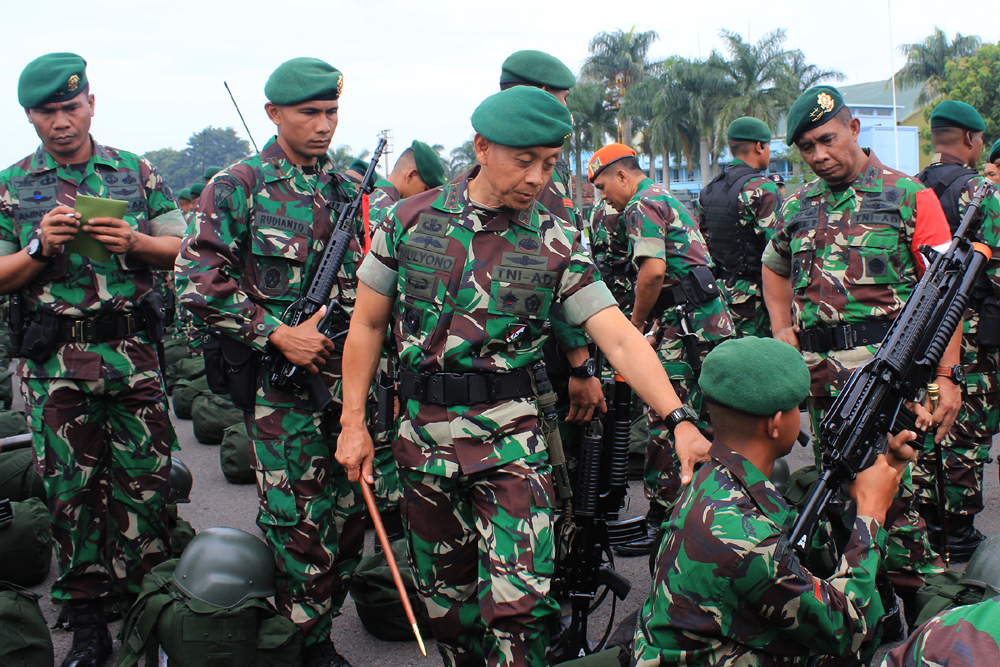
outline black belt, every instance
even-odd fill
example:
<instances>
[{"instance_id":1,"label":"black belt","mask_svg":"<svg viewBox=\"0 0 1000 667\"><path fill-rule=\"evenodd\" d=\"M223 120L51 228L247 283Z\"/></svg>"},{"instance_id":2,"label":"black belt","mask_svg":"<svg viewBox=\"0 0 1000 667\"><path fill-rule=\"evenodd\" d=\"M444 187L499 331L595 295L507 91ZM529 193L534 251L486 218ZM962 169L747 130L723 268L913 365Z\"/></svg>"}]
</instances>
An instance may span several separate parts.
<instances>
[{"instance_id":1,"label":"black belt","mask_svg":"<svg viewBox=\"0 0 1000 667\"><path fill-rule=\"evenodd\" d=\"M814 352L828 352L832 350L848 350L858 347L878 344L882 342L892 323L888 321L877 321L868 323L843 325L834 327L815 327L801 331L797 334L800 346L803 351Z\"/></svg>"},{"instance_id":2,"label":"black belt","mask_svg":"<svg viewBox=\"0 0 1000 667\"><path fill-rule=\"evenodd\" d=\"M147 329L146 317L140 312L131 312L123 315L107 317L103 316L80 319L60 316L56 336L56 341L62 343L98 343L127 338Z\"/></svg>"},{"instance_id":3,"label":"black belt","mask_svg":"<svg viewBox=\"0 0 1000 667\"><path fill-rule=\"evenodd\" d=\"M472 373L464 374L445 373L425 374L408 371L400 371L397 392L400 397L414 399L422 403L441 405L445 406L482 404L532 396L533 392L530 373L526 368L509 372L481 374Z\"/></svg>"}]
</instances>

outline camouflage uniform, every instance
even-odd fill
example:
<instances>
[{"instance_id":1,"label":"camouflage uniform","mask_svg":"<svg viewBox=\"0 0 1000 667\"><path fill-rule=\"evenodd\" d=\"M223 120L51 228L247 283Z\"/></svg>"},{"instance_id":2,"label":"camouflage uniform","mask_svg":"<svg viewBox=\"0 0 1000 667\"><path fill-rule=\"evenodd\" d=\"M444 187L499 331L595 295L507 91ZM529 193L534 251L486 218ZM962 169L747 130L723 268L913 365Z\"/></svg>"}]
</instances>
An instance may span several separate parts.
<instances>
[{"instance_id":1,"label":"camouflage uniform","mask_svg":"<svg viewBox=\"0 0 1000 667\"><path fill-rule=\"evenodd\" d=\"M771 337L770 321L764 301L759 271L753 276L733 272L720 276L726 288L726 298L737 336ZM776 184L764 175L758 175L746 182L737 196L737 206L740 223L752 230L759 243L759 247L764 247L773 234L778 214L781 208L781 198ZM710 247L714 245L708 234L700 198L697 203L699 229L705 235ZM729 167L744 165L743 161L735 158Z\"/></svg>"},{"instance_id":2,"label":"camouflage uniform","mask_svg":"<svg viewBox=\"0 0 1000 667\"><path fill-rule=\"evenodd\" d=\"M570 196L569 185L571 176L566 164L559 158L550 180L536 198L539 204L553 216L569 223L577 230L583 230L582 216L576 208Z\"/></svg>"},{"instance_id":3,"label":"camouflage uniform","mask_svg":"<svg viewBox=\"0 0 1000 667\"><path fill-rule=\"evenodd\" d=\"M935 617L922 625L901 645L889 652L881 663L881 667L933 667L951 665L960 665L964 667L985 667L1000 664L1000 596L976 604L959 607Z\"/></svg>"},{"instance_id":4,"label":"camouflage uniform","mask_svg":"<svg viewBox=\"0 0 1000 667\"><path fill-rule=\"evenodd\" d=\"M963 322L961 362L967 378L962 390L962 408L954 426L942 442L945 459L945 508L948 513L974 515L983 510L982 481L985 463L989 461L989 452L993 435L1000 431L1000 379L998 375L998 348L981 346L978 341L979 313L970 307L966 312ZM935 512L939 506L935 481L937 462L932 448L921 452L920 463L914 470L913 477L920 503L933 507ZM980 207L982 226L979 238L995 250L1000 246L1000 199L994 196L985 199ZM963 189L958 202L959 220L964 213L976 190L985 179L973 175ZM993 296L1000 290L1000 277L997 270L1000 265L1000 257L994 257L985 270L994 291ZM949 154L936 153L933 158L931 167L940 164L965 164Z\"/></svg>"},{"instance_id":5,"label":"camouflage uniform","mask_svg":"<svg viewBox=\"0 0 1000 667\"><path fill-rule=\"evenodd\" d=\"M686 209L662 186L647 178L643 180L622 214L629 237L629 254L637 269L643 258L658 258L666 262L663 290L675 289L698 266L714 267L703 238ZM681 334L681 318L669 307L659 316L656 347L658 355L678 397L700 414L699 427L703 432L710 433L709 417ZM649 431L644 476L647 496L669 509L675 500L680 487L680 470L669 429L660 416L648 410L647 421ZM697 349L702 360L714 346L734 334L733 323L724 300L720 297L692 308L689 317L692 330L697 336Z\"/></svg>"},{"instance_id":6,"label":"camouflage uniform","mask_svg":"<svg viewBox=\"0 0 1000 667\"><path fill-rule=\"evenodd\" d=\"M856 517L851 537L832 578L821 580L802 567L786 538L795 516L771 482L745 458L717 441L710 448L711 461L700 468L667 523L667 535L658 554L651 595L644 602L635 635L634 657L638 666L683 665L687 667L753 665L812 665L818 656L843 657L861 651L869 660L876 647L875 628L884 611L874 580L886 548L887 534L874 518Z\"/></svg>"},{"instance_id":7,"label":"camouflage uniform","mask_svg":"<svg viewBox=\"0 0 1000 667\"><path fill-rule=\"evenodd\" d=\"M634 293L634 284L636 273L635 265L631 261L628 248L629 243L627 229L620 222L620 216L610 204L605 202L597 202L592 210L588 226L592 254L604 281L610 289L623 313L630 316Z\"/></svg>"},{"instance_id":8,"label":"camouflage uniform","mask_svg":"<svg viewBox=\"0 0 1000 667\"><path fill-rule=\"evenodd\" d=\"M410 557L442 656L447 665L547 665L550 632L559 608L548 595L553 566L553 496L551 470L540 430L537 405L531 397L448 407L403 397L399 435L393 447L403 487L403 517L407 530ZM426 373L504 373L498 377L517 378L540 359L546 320L553 303L562 303L567 322L577 326L598 311L615 304L575 234L535 203L522 213L473 206L468 197L468 179L478 174L478 166L461 180L407 199L390 210L359 273L360 280L381 294L396 298L392 330L403 371Z\"/></svg>"},{"instance_id":9,"label":"camouflage uniform","mask_svg":"<svg viewBox=\"0 0 1000 667\"><path fill-rule=\"evenodd\" d=\"M122 339L98 343L56 343L51 357L41 364L22 358L17 367L34 442L36 466L46 486L60 576L52 588L52 598L60 600L106 597L115 585L135 595L145 573L171 556L165 502L169 487L170 451L178 445L165 406L156 348L143 331ZM72 207L78 194L129 201L125 220L138 232L153 236L182 236L183 222L167 185L152 165L134 154L93 143L93 156L83 165L58 165L43 148L0 173L0 255L14 254L38 234L42 216L60 203ZM73 320L138 312L137 301L155 288L152 268L130 255L116 255L107 263L96 262L76 253L57 255L22 291L27 314L46 309ZM102 553L112 534L112 554Z\"/></svg>"},{"instance_id":10,"label":"camouflage uniform","mask_svg":"<svg viewBox=\"0 0 1000 667\"><path fill-rule=\"evenodd\" d=\"M356 189L335 172L327 157L311 168L293 165L273 137L261 152L217 174L202 194L198 222L184 241L176 267L177 290L182 303L210 327L216 327L259 352L266 351L269 336L282 324L281 314L306 288L332 231L333 219L325 202L352 198ZM347 592L347 577L356 565L363 545L363 508L359 489L348 482L345 472L334 458L339 427L341 384L341 357L335 353L322 368L322 377L336 400L326 412L316 414L305 390L292 395L271 386L267 369L260 370L255 411L245 415L261 506L257 520L275 553L278 569L276 602L280 611L302 629L307 647L329 637L332 616L338 614ZM356 284L355 272L362 248L355 237L351 243L332 293L349 312L354 303ZM360 223L355 233L364 234Z\"/></svg>"},{"instance_id":11,"label":"camouflage uniform","mask_svg":"<svg viewBox=\"0 0 1000 667\"><path fill-rule=\"evenodd\" d=\"M794 292L793 321L803 329L890 320L898 314L917 283L918 246L925 243L935 247L948 242L951 236L935 194L899 172L883 166L872 152L854 182L843 191L833 191L821 178L806 184L784 202L774 235L764 253L763 264L779 275L790 276ZM928 542L925 525L916 512L909 469L903 475L898 498L905 508L891 529L886 566L898 592L920 587L921 575L938 571L941 563ZM854 369L873 357L879 346L874 344L843 351L803 352L812 380L808 402L817 466L824 443L818 425Z\"/></svg>"}]
</instances>

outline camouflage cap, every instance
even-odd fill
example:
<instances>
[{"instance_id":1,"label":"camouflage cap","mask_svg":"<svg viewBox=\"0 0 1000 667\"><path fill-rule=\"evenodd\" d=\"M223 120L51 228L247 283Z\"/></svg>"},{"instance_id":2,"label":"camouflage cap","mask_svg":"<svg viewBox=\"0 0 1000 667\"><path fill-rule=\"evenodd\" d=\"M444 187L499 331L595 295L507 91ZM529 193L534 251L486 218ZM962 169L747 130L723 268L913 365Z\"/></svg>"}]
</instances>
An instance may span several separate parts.
<instances>
[{"instance_id":1,"label":"camouflage cap","mask_svg":"<svg viewBox=\"0 0 1000 667\"><path fill-rule=\"evenodd\" d=\"M214 177L216 174L222 170L222 167L212 166L205 169L204 173L203 178L207 181Z\"/></svg>"},{"instance_id":2,"label":"camouflage cap","mask_svg":"<svg viewBox=\"0 0 1000 667\"><path fill-rule=\"evenodd\" d=\"M930 120L930 127L954 127L978 132L985 131L985 124L981 116L976 109L966 103L953 100L945 100L938 104L931 113Z\"/></svg>"},{"instance_id":3,"label":"camouflage cap","mask_svg":"<svg viewBox=\"0 0 1000 667\"><path fill-rule=\"evenodd\" d=\"M794 102L787 115L787 131L786 144L792 146L801 134L823 125L833 118L844 106L843 97L837 89L831 86L817 86L806 91Z\"/></svg>"},{"instance_id":4,"label":"camouflage cap","mask_svg":"<svg viewBox=\"0 0 1000 667\"><path fill-rule=\"evenodd\" d=\"M727 139L737 141L747 141L769 143L772 137L771 131L765 123L757 118L749 117L742 117L735 120L728 126L727 133Z\"/></svg>"},{"instance_id":5,"label":"camouflage cap","mask_svg":"<svg viewBox=\"0 0 1000 667\"><path fill-rule=\"evenodd\" d=\"M37 58L29 63L21 73L18 83L18 99L21 106L26 109L36 108L47 103L63 102L72 99L84 91L89 83L86 74L86 61L81 57L72 53L51 53Z\"/></svg>"},{"instance_id":6,"label":"camouflage cap","mask_svg":"<svg viewBox=\"0 0 1000 667\"><path fill-rule=\"evenodd\" d=\"M195 183L190 186L190 192L193 197L199 197L205 188L205 183Z\"/></svg>"},{"instance_id":7,"label":"camouflage cap","mask_svg":"<svg viewBox=\"0 0 1000 667\"><path fill-rule=\"evenodd\" d=\"M313 100L334 100L339 98L343 88L343 78L341 72L322 60L302 57L289 60L279 66L270 76L265 85L265 95L272 103L280 105L292 105Z\"/></svg>"},{"instance_id":8,"label":"camouflage cap","mask_svg":"<svg viewBox=\"0 0 1000 667\"><path fill-rule=\"evenodd\" d=\"M995 162L1000 159L1000 138L992 145L988 158L988 162Z\"/></svg>"},{"instance_id":9,"label":"camouflage cap","mask_svg":"<svg viewBox=\"0 0 1000 667\"><path fill-rule=\"evenodd\" d=\"M555 89L569 89L576 85L575 77L569 68L558 59L544 52L533 50L522 50L512 54L503 62L500 79L500 85L515 84L525 84L540 87L545 86Z\"/></svg>"},{"instance_id":10,"label":"camouflage cap","mask_svg":"<svg viewBox=\"0 0 1000 667\"><path fill-rule=\"evenodd\" d=\"M414 139L411 145L412 150L416 167L421 178L428 187L435 188L445 183L445 175L444 166L440 158L434 150L427 144Z\"/></svg>"},{"instance_id":11,"label":"camouflage cap","mask_svg":"<svg viewBox=\"0 0 1000 667\"><path fill-rule=\"evenodd\" d=\"M490 141L509 147L528 147L539 146L555 148L561 146L572 132L572 122L570 112L555 96L541 89L527 86L517 86L492 95L482 102L472 114L471 121L476 132Z\"/></svg>"},{"instance_id":12,"label":"camouflage cap","mask_svg":"<svg viewBox=\"0 0 1000 667\"><path fill-rule=\"evenodd\" d=\"M184 188L176 192L178 200L182 200L191 201L192 195L190 188Z\"/></svg>"},{"instance_id":13,"label":"camouflage cap","mask_svg":"<svg viewBox=\"0 0 1000 667\"><path fill-rule=\"evenodd\" d=\"M636 157L637 154L635 150L621 143L613 143L604 146L594 153L588 164L588 179L592 183L601 172L608 166L614 162L627 157Z\"/></svg>"},{"instance_id":14,"label":"camouflage cap","mask_svg":"<svg viewBox=\"0 0 1000 667\"><path fill-rule=\"evenodd\" d=\"M808 394L810 386L810 374L801 354L794 347L775 339L749 336L739 339L726 340L705 357L699 384L705 395L713 401L738 411L754 415L769 416L779 412L794 409Z\"/></svg>"}]
</instances>

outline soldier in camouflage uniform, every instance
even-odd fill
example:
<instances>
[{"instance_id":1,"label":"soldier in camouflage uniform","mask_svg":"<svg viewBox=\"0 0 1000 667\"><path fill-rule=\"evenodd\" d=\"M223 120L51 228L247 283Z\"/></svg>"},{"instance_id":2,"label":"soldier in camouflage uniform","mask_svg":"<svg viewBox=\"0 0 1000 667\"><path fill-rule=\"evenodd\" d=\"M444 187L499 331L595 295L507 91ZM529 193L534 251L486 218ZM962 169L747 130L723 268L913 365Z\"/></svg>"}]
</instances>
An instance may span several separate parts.
<instances>
[{"instance_id":1,"label":"soldier in camouflage uniform","mask_svg":"<svg viewBox=\"0 0 1000 667\"><path fill-rule=\"evenodd\" d=\"M100 664L111 650L101 600L117 588L136 596L144 574L171 556L165 501L169 488L170 451L178 445L165 406L154 339L163 323L142 305L154 290L153 269L171 268L183 233L183 219L164 180L150 164L133 153L100 145L89 134L94 105L82 57L60 52L35 59L25 68L18 84L18 97L42 142L37 151L0 173L0 290L21 296L26 329L17 369L33 435L36 465L46 487L59 573L50 593L55 600L69 602L70 620L75 628L73 647L63 666L90 667ZM82 225L73 206L78 194L128 201L125 219L95 218ZM106 263L64 250L64 244L86 233L114 254ZM113 546L109 555L103 552L110 535Z\"/></svg>"},{"instance_id":2,"label":"soldier in camouflage uniform","mask_svg":"<svg viewBox=\"0 0 1000 667\"><path fill-rule=\"evenodd\" d=\"M324 412L317 412L306 391L291 393L271 385L269 368L259 370L254 410L246 412L247 431L251 441L251 464L256 472L260 504L258 522L275 554L277 566L276 607L303 631L306 667L349 665L330 641L332 617L338 614L347 592L347 584L363 546L363 506L360 493L334 458L338 432L341 358L333 343L315 329L320 314L293 328L282 323L281 315L307 287L331 234L334 220L327 202L347 202L355 197L356 188L335 171L326 153L336 128L342 80L340 72L325 62L310 58L295 58L276 68L265 85L266 111L279 130L258 155L249 157L217 174L205 190L196 225L185 240L175 268L180 301L199 318L259 354L271 349L313 374L318 372L336 400ZM350 314L365 229L359 221L332 294Z\"/></svg>"},{"instance_id":3,"label":"soldier in camouflage uniform","mask_svg":"<svg viewBox=\"0 0 1000 667\"><path fill-rule=\"evenodd\" d=\"M627 228L620 223L620 215L608 201L596 201L591 213L588 227L592 255L604 281L608 286L624 314L630 317L633 298L636 268L629 255L629 244Z\"/></svg>"},{"instance_id":4,"label":"soldier in camouflage uniform","mask_svg":"<svg viewBox=\"0 0 1000 667\"><path fill-rule=\"evenodd\" d=\"M886 655L880 667L934 667L950 665L961 665L965 667L989 667L1000 663L1000 597L995 597L976 604L962 606L936 616L919 627L905 643L895 648Z\"/></svg>"},{"instance_id":5,"label":"soldier in camouflage uniform","mask_svg":"<svg viewBox=\"0 0 1000 667\"><path fill-rule=\"evenodd\" d=\"M595 153L588 167L588 177L606 201L620 213L629 237L629 256L637 271L631 322L639 331L647 331L651 322L655 328L655 345L660 360L678 395L698 417L698 426L710 434L710 426L697 384L697 374L703 357L717 344L734 333L733 324L722 294L712 273L713 264L704 240L687 211L666 189L645 176L638 164L634 150L621 144L609 144ZM657 414L649 411L647 421L649 431L644 475L646 494L650 501L647 538L617 547L618 553L629 556L649 554L654 545L656 534L674 502L680 487L676 460L666 424Z\"/></svg>"},{"instance_id":6,"label":"soldier in camouflage uniform","mask_svg":"<svg viewBox=\"0 0 1000 667\"><path fill-rule=\"evenodd\" d=\"M408 536L409 554L446 665L545 665L559 608L548 595L553 567L553 491L550 465L541 432L529 369L540 360L546 320L553 303L561 303L569 325L582 326L650 406L663 414L679 413L681 405L648 344L623 318L572 229L543 210L534 199L547 181L570 125L569 113L554 97L534 87L516 87L487 98L472 116L478 165L460 180L403 201L389 211L358 274L361 282L345 350L343 431L336 454L353 478L371 480L373 449L365 418L365 403L390 318L400 360L401 422L394 450L404 491L403 517ZM676 431L685 476L690 479L692 460L708 445L691 423L681 423Z\"/></svg>"},{"instance_id":7,"label":"soldier in camouflage uniform","mask_svg":"<svg viewBox=\"0 0 1000 667\"><path fill-rule=\"evenodd\" d=\"M716 438L710 451L711 461L700 469L667 523L666 535L658 554L651 593L644 602L635 634L634 665L649 667L664 665L701 666L855 664L851 655L860 653L865 665L878 645L877 624L884 611L874 578L885 557L887 535L883 525L904 468L916 453L903 442L916 436L911 431L893 439L889 450L853 481L849 491L858 504L850 539L831 576L822 580L803 566L787 539L795 514L769 480L775 461L792 450L799 430L798 405L809 391L810 375L800 355L778 340L749 337L724 342L706 357L700 384L711 412Z\"/></svg>"},{"instance_id":8,"label":"soldier in camouflage uniform","mask_svg":"<svg viewBox=\"0 0 1000 667\"><path fill-rule=\"evenodd\" d=\"M781 197L774 182L759 172L769 165L771 133L766 124L755 118L745 117L732 121L727 130L727 141L734 159L700 194L697 204L699 228L704 235L717 269L717 275L726 287L727 303L738 336L770 337L770 324L762 294L760 257L771 235L781 204Z\"/></svg>"},{"instance_id":9,"label":"soldier in camouflage uniform","mask_svg":"<svg viewBox=\"0 0 1000 667\"><path fill-rule=\"evenodd\" d=\"M926 447L913 474L921 514L932 533L931 543L936 547L941 544L941 510L947 512L949 551L953 562L966 562L985 537L974 526L975 517L983 508L982 476L993 436L1000 430L1000 379L998 373L997 331L1000 327L1000 320L997 316L1000 257L990 261L973 294L972 303L963 320L960 366L939 368L936 375L950 378L962 389L962 409L954 426L942 442L944 454L945 499L938 499L935 478L939 467L933 447ZM982 153L985 124L976 110L964 103L948 100L935 107L930 122L935 153L930 166L917 175L917 179L937 194L952 232L956 231L969 203L984 180L975 170ZM994 249L1000 246L1000 199L991 195L983 201L979 210L984 219L978 239ZM981 318L981 311L988 315L985 323Z\"/></svg>"},{"instance_id":10,"label":"soldier in camouflage uniform","mask_svg":"<svg viewBox=\"0 0 1000 667\"><path fill-rule=\"evenodd\" d=\"M805 185L784 202L774 235L763 255L763 285L774 337L800 349L810 369L812 381L808 402L817 466L824 443L818 425L854 369L873 357L889 326L916 286L925 261L917 250L923 243L942 251L950 245L951 234L935 194L908 177L881 164L874 154L858 145L859 122L852 118L837 89L822 85L804 92L789 111L788 145L796 145L805 160L821 178ZM908 471L900 488L900 517L892 527L886 567L898 593L910 595L922 584L922 575L936 571L941 563L928 542L924 523L916 513L912 483ZM941 383L941 405L933 416L940 427L935 437L944 438L960 407L960 392L945 378ZM952 366L958 362L958 333L942 363Z\"/></svg>"}]
</instances>

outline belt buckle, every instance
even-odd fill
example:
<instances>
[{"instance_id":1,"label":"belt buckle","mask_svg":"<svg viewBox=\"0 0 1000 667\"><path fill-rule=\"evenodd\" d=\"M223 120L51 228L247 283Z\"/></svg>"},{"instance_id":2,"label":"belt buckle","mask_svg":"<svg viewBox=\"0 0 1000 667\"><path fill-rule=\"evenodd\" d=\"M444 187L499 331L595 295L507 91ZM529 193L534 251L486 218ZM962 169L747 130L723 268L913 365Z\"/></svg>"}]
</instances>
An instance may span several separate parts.
<instances>
[{"instance_id":1,"label":"belt buckle","mask_svg":"<svg viewBox=\"0 0 1000 667\"><path fill-rule=\"evenodd\" d=\"M833 342L835 349L842 350L849 350L856 347L856 341L854 328L849 323L833 329Z\"/></svg>"},{"instance_id":2,"label":"belt buckle","mask_svg":"<svg viewBox=\"0 0 1000 667\"><path fill-rule=\"evenodd\" d=\"M438 374L428 376L420 375L423 387L423 398L422 402L430 404L444 404L445 396L446 393L444 383Z\"/></svg>"},{"instance_id":3,"label":"belt buckle","mask_svg":"<svg viewBox=\"0 0 1000 667\"><path fill-rule=\"evenodd\" d=\"M440 402L444 406L460 405L468 404L469 387L468 380L464 374L450 373L440 373L435 376L441 378L442 392L443 396Z\"/></svg>"},{"instance_id":4,"label":"belt buckle","mask_svg":"<svg viewBox=\"0 0 1000 667\"><path fill-rule=\"evenodd\" d=\"M127 312L125 315L125 324L126 328L125 337L129 336L136 332L134 312Z\"/></svg>"},{"instance_id":5,"label":"belt buckle","mask_svg":"<svg viewBox=\"0 0 1000 667\"><path fill-rule=\"evenodd\" d=\"M73 320L70 329L70 335L74 343L75 342L82 342L84 335L84 327L86 320Z\"/></svg>"}]
</instances>

